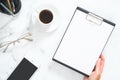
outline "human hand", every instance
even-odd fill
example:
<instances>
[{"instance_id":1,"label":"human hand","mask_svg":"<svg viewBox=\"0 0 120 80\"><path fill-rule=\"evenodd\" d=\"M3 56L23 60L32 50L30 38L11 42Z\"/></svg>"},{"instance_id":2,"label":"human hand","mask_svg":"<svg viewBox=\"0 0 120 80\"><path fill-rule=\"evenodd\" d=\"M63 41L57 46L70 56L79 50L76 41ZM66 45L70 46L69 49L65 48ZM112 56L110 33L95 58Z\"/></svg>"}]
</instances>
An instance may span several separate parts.
<instances>
[{"instance_id":1,"label":"human hand","mask_svg":"<svg viewBox=\"0 0 120 80\"><path fill-rule=\"evenodd\" d=\"M91 74L89 77L87 77L85 75L84 80L100 80L101 75L103 70L105 60L103 55L101 54L98 60L97 61L95 68L95 69Z\"/></svg>"}]
</instances>

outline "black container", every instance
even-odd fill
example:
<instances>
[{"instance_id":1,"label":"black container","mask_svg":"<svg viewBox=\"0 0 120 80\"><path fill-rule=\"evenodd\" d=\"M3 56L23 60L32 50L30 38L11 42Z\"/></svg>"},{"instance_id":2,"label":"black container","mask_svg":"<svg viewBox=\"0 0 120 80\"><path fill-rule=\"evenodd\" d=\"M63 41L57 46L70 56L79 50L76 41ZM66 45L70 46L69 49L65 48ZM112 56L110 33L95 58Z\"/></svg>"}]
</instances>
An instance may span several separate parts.
<instances>
[{"instance_id":1,"label":"black container","mask_svg":"<svg viewBox=\"0 0 120 80\"><path fill-rule=\"evenodd\" d=\"M20 0L0 0L0 3L1 3L14 14L18 13L20 11L21 8L21 1ZM11 13L6 10L2 5L0 5L0 12L4 13L4 14L12 15L10 14ZM11 6L12 9L12 11L10 10L10 6ZM9 6L9 5L11 5ZM8 2L9 2L9 3Z\"/></svg>"}]
</instances>

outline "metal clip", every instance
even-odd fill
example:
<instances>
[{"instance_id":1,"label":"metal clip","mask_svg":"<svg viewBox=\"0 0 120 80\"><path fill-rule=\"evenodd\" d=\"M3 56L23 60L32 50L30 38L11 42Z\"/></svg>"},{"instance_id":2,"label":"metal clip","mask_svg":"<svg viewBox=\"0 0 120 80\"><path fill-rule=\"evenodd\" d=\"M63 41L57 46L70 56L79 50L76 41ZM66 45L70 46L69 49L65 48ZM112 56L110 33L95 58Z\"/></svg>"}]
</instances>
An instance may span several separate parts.
<instances>
[{"instance_id":1,"label":"metal clip","mask_svg":"<svg viewBox=\"0 0 120 80\"><path fill-rule=\"evenodd\" d=\"M92 13L88 13L87 17L86 15L86 20L87 20L93 23L98 25L102 25L103 20L104 19Z\"/></svg>"}]
</instances>

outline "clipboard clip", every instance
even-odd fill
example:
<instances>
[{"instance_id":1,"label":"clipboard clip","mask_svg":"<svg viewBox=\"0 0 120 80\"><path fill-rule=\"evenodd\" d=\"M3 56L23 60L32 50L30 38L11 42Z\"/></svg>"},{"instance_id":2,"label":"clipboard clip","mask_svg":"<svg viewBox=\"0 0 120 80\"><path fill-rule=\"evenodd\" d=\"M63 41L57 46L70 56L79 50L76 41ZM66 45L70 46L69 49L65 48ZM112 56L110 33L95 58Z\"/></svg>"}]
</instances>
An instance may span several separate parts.
<instances>
[{"instance_id":1,"label":"clipboard clip","mask_svg":"<svg viewBox=\"0 0 120 80\"><path fill-rule=\"evenodd\" d=\"M87 20L91 22L100 26L102 25L103 20L104 19L92 13L88 13L86 17L86 21Z\"/></svg>"}]
</instances>

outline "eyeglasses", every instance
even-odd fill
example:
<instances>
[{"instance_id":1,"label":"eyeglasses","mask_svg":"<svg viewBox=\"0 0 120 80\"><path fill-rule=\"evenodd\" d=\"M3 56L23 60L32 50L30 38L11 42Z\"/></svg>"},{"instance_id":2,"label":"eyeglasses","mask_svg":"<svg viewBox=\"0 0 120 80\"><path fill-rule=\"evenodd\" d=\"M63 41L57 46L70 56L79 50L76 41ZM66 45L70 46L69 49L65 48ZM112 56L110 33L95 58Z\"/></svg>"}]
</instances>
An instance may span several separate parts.
<instances>
[{"instance_id":1,"label":"eyeglasses","mask_svg":"<svg viewBox=\"0 0 120 80\"><path fill-rule=\"evenodd\" d=\"M32 35L31 33L27 33L21 36L16 40L4 42L0 43L0 48L4 48L3 53L5 53L10 45L14 45L15 47L16 43L20 43L21 40L26 40L31 42L32 41L34 40L30 38Z\"/></svg>"}]
</instances>

